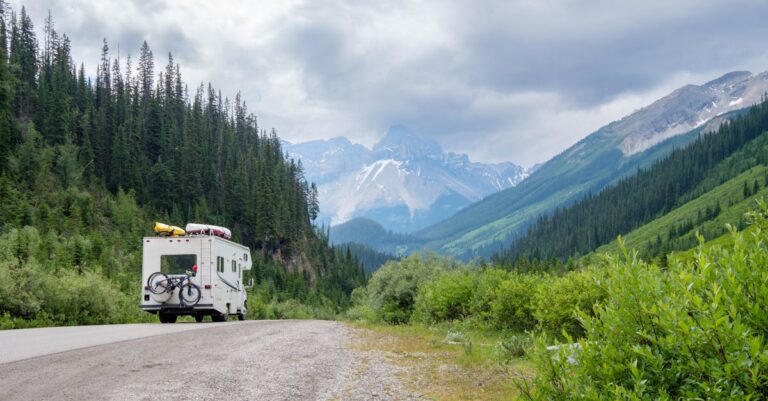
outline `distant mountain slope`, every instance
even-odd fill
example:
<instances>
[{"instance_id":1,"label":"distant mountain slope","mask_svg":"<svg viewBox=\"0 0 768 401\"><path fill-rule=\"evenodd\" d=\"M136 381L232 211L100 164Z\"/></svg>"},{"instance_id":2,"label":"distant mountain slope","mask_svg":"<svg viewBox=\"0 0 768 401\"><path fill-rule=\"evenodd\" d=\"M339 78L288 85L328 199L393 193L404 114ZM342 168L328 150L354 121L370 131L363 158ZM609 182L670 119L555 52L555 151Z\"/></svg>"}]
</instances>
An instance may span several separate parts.
<instances>
[{"instance_id":1,"label":"distant mountain slope","mask_svg":"<svg viewBox=\"0 0 768 401\"><path fill-rule=\"evenodd\" d=\"M386 263L390 261L396 261L398 258L387 253L380 252L372 248L367 245L355 242L348 242L350 243L336 244L335 246L340 249L348 251L355 261L363 266L367 274L371 274L377 270Z\"/></svg>"},{"instance_id":2,"label":"distant mountain slope","mask_svg":"<svg viewBox=\"0 0 768 401\"><path fill-rule=\"evenodd\" d=\"M401 126L395 126L370 150L361 145L353 144L345 138L339 138L296 144L283 143L290 157L301 159L308 179L318 184L321 209L320 221L338 225L357 217L365 217L377 221L387 229L399 232L410 232L446 218L462 208L490 194L515 185L528 175L524 169L511 163L487 164L471 162L465 154L446 153L436 142L420 138Z\"/></svg>"},{"instance_id":3,"label":"distant mountain slope","mask_svg":"<svg viewBox=\"0 0 768 401\"><path fill-rule=\"evenodd\" d=\"M406 253L415 246L418 246L419 240L411 235L395 233L387 230L374 220L362 217L358 217L336 226L330 227L330 241L335 244L358 243L365 244L379 251L394 255L402 255ZM410 248L406 244L410 244Z\"/></svg>"},{"instance_id":4,"label":"distant mountain slope","mask_svg":"<svg viewBox=\"0 0 768 401\"><path fill-rule=\"evenodd\" d=\"M713 219L738 202L760 191L765 183L764 172L768 159L768 101L754 107L742 115L721 126L718 132L702 136L686 148L674 151L667 157L648 168L570 206L538 220L527 233L496 259L508 264L521 256L540 259L563 258L587 254L598 247L672 212L698 198L698 202L689 206L684 220L667 232L651 232L658 251L680 245L679 237L689 233L694 227ZM730 186L720 187L726 182L730 182ZM668 225L660 223L659 228ZM692 211L696 217L689 216Z\"/></svg>"},{"instance_id":5,"label":"distant mountain slope","mask_svg":"<svg viewBox=\"0 0 768 401\"><path fill-rule=\"evenodd\" d=\"M593 133L546 163L519 185L492 195L460 211L449 218L413 234L427 242L427 247L441 252L467 257L521 235L538 215L550 213L555 207L567 205L590 193L596 193L607 185L635 172L638 168L648 166L677 147L683 146L697 137L699 133L713 130L729 117L728 112L757 103L768 89L768 73L754 75L748 72L734 72L700 86L687 85L646 107Z\"/></svg>"}]
</instances>

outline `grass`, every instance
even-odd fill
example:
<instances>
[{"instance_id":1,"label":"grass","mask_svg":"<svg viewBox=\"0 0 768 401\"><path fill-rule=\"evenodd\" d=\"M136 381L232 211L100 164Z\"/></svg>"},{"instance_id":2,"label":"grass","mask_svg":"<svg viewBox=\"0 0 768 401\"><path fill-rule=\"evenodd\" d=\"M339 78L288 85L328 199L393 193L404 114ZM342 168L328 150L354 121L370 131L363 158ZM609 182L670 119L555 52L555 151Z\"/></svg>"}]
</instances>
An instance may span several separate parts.
<instances>
[{"instance_id":1,"label":"grass","mask_svg":"<svg viewBox=\"0 0 768 401\"><path fill-rule=\"evenodd\" d=\"M353 348L363 351L382 351L391 362L404 368L404 372L400 378L407 388L430 399L451 401L466 400L508 400L517 398L518 391L512 380L516 377L532 377L532 369L527 360L519 358L501 362L498 353L498 344L504 339L504 335L498 332L462 331L451 325L430 326L414 325L404 325L394 326L374 324L349 323L359 330L360 335Z\"/></svg>"}]
</instances>

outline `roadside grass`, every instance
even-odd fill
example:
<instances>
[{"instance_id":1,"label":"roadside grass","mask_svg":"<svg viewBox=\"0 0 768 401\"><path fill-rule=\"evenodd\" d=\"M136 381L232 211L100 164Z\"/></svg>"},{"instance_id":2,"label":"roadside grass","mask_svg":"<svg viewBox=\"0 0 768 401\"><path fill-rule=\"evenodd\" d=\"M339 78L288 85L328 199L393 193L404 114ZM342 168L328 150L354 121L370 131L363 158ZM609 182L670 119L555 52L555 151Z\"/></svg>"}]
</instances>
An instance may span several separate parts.
<instances>
[{"instance_id":1,"label":"roadside grass","mask_svg":"<svg viewBox=\"0 0 768 401\"><path fill-rule=\"evenodd\" d=\"M385 325L365 323L347 323L358 330L359 336L351 348L363 351L383 351L391 362L405 368L400 378L406 387L430 399L451 401L466 400L508 400L517 398L518 390L514 383L514 378L530 378L534 374L531 365L525 358L505 356L500 345L507 337L504 333L493 331L466 330L456 324L444 324L432 326L416 325Z\"/></svg>"},{"instance_id":2,"label":"roadside grass","mask_svg":"<svg viewBox=\"0 0 768 401\"><path fill-rule=\"evenodd\" d=\"M149 323L156 322L157 318L153 315L150 315L143 312L125 317L118 321L110 323L108 322L101 322L88 324L72 322L62 322L61 318L54 318L43 312L38 314L34 319L27 319L19 317L14 317L7 313L0 314L0 330L26 329L33 328L59 327L68 326L81 326L92 325L115 324L144 323Z\"/></svg>"}]
</instances>

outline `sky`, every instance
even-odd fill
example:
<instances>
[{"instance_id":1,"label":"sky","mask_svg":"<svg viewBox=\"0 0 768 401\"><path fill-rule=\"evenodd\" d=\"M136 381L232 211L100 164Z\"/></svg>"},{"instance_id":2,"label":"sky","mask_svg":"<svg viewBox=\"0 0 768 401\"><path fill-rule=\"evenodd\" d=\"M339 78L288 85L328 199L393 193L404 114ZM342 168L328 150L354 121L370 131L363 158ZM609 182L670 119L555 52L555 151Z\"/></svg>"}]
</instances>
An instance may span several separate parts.
<instances>
[{"instance_id":1,"label":"sky","mask_svg":"<svg viewBox=\"0 0 768 401\"><path fill-rule=\"evenodd\" d=\"M11 6L18 11L23 4L39 31L47 14L51 11L57 32L67 34L72 42L74 62L84 64L88 73L94 75L104 37L108 40L112 57L136 56L143 40L150 44L158 73L165 67L169 51L181 66L181 73L191 90L207 81L233 99L238 90L264 129L275 128L282 139L295 142L343 136L370 147L393 125L402 124L418 135L436 140L446 150L469 154L472 161L491 162L510 161L527 167L547 160L600 127L633 112L685 84L701 84L732 70L749 70L756 73L768 70L768 2L761 0L653 0L639 1L609 0L433 1L249 0L11 0Z\"/></svg>"}]
</instances>

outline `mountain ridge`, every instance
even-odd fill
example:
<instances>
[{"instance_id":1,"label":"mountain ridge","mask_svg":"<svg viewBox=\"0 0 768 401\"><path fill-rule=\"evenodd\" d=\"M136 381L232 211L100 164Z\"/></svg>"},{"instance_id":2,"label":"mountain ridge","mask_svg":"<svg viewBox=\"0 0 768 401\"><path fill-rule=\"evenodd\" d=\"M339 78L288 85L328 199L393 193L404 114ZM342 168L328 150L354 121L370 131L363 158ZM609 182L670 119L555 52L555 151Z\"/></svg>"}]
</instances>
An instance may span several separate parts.
<instances>
[{"instance_id":1,"label":"mountain ridge","mask_svg":"<svg viewBox=\"0 0 768 401\"><path fill-rule=\"evenodd\" d=\"M585 137L544 164L518 186L501 191L463 209L447 219L418 231L413 234L426 241L426 247L438 252L472 257L478 250L520 235L536 216L548 213L556 207L570 204L589 193L597 191L640 167L647 166L670 152L676 147L685 146L700 134L717 128L727 114L759 101L768 89L768 73L754 74L745 71L726 74L703 85L688 85L619 120L610 123ZM708 101L714 96L712 91L717 91L719 103L723 107L715 112ZM626 153L640 147L640 151Z\"/></svg>"},{"instance_id":2,"label":"mountain ridge","mask_svg":"<svg viewBox=\"0 0 768 401\"><path fill-rule=\"evenodd\" d=\"M467 155L444 151L436 141L419 137L402 125L395 125L371 148L352 143L345 136L294 144L283 141L283 147L290 157L301 160L305 168L307 178L318 185L321 208L319 221L337 225L358 217L374 219L388 230L399 232L411 232L446 218L462 208L495 192L516 185L529 174L528 170L512 163L485 164L471 161Z\"/></svg>"}]
</instances>

